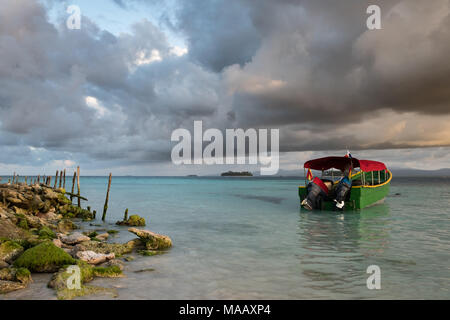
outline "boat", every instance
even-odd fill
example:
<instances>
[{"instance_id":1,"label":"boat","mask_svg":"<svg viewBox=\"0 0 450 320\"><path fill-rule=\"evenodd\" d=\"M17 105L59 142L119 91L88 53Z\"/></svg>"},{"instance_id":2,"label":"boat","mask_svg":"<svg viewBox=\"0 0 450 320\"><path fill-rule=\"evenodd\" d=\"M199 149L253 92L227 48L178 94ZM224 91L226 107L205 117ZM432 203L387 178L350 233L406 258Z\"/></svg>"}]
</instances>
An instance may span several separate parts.
<instances>
[{"instance_id":1,"label":"boat","mask_svg":"<svg viewBox=\"0 0 450 320\"><path fill-rule=\"evenodd\" d=\"M317 209L320 210L359 210L383 202L389 191L390 183L392 179L392 174L383 162L368 160L358 160L347 153L346 157L332 156L310 160L304 163L305 177L305 186L299 186L299 195L302 208L309 210ZM321 178L314 176L311 170L321 171Z\"/></svg>"}]
</instances>

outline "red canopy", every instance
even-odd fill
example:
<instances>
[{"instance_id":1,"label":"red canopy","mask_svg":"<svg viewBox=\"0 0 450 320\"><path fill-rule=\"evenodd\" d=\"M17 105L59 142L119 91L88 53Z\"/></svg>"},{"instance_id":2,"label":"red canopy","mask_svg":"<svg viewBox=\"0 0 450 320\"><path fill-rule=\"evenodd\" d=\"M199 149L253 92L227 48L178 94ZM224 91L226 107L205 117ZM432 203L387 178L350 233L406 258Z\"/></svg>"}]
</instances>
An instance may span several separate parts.
<instances>
[{"instance_id":1,"label":"red canopy","mask_svg":"<svg viewBox=\"0 0 450 320\"><path fill-rule=\"evenodd\" d=\"M334 168L344 171L345 167L352 164L353 168L357 168L360 167L362 171L368 172L385 170L386 168L385 164L381 162L369 160L359 160L355 158L341 157L325 157L307 161L304 165L304 168L307 168L315 170L326 170Z\"/></svg>"}]
</instances>

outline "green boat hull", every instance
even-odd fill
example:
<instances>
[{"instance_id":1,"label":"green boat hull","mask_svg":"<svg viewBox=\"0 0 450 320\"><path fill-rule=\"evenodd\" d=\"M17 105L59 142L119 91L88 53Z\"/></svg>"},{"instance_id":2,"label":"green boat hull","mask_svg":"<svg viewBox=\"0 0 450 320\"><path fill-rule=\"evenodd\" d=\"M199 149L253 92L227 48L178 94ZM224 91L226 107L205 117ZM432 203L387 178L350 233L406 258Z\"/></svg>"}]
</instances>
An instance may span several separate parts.
<instances>
[{"instance_id":1,"label":"green boat hull","mask_svg":"<svg viewBox=\"0 0 450 320\"><path fill-rule=\"evenodd\" d=\"M383 202L385 198L389 193L390 183L392 176L389 171L389 176L387 181L383 183L377 185L365 186L353 186L351 190L350 197L348 201L346 201L344 209L347 210L359 210L367 207L373 205ZM331 200L322 202L322 206L321 210L333 210L334 206L334 201ZM300 203L306 198L307 194L306 186L299 187L299 191Z\"/></svg>"}]
</instances>

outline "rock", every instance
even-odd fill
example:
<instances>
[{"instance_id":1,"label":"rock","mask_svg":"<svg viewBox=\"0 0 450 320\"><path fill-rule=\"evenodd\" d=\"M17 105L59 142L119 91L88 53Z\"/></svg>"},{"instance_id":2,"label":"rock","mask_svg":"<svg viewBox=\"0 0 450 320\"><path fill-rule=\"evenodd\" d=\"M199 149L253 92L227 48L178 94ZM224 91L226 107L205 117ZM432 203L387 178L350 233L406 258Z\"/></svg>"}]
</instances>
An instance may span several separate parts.
<instances>
[{"instance_id":1,"label":"rock","mask_svg":"<svg viewBox=\"0 0 450 320\"><path fill-rule=\"evenodd\" d=\"M3 268L5 269L0 269L0 280L9 281L14 281L16 280L15 273L15 269L11 268Z\"/></svg>"},{"instance_id":2,"label":"rock","mask_svg":"<svg viewBox=\"0 0 450 320\"><path fill-rule=\"evenodd\" d=\"M59 270L58 272L54 274L51 280L48 284L49 287L55 289L57 292L58 299L66 300L70 300L75 298L98 293L111 293L115 297L117 296L117 292L113 289L104 288L85 285L88 282L94 279L94 277L114 277L121 276L121 271L116 269L118 267L93 267L85 262L83 261L77 261L77 264L80 269L81 280L80 278L81 285L79 289L68 289L68 279L73 273L68 272L67 268Z\"/></svg>"},{"instance_id":3,"label":"rock","mask_svg":"<svg viewBox=\"0 0 450 320\"><path fill-rule=\"evenodd\" d=\"M121 221L117 221L116 223L117 225L128 226L145 226L146 224L145 219L137 215L133 215L129 217L128 220Z\"/></svg>"},{"instance_id":4,"label":"rock","mask_svg":"<svg viewBox=\"0 0 450 320\"><path fill-rule=\"evenodd\" d=\"M46 199L53 200L58 200L60 194L56 192L49 188L45 188L44 191L44 196Z\"/></svg>"},{"instance_id":5,"label":"rock","mask_svg":"<svg viewBox=\"0 0 450 320\"><path fill-rule=\"evenodd\" d=\"M120 271L123 271L124 267L124 263L122 261L115 259L113 259L107 262L103 265L101 266L106 267L115 267L119 268Z\"/></svg>"},{"instance_id":6,"label":"rock","mask_svg":"<svg viewBox=\"0 0 450 320\"><path fill-rule=\"evenodd\" d=\"M56 238L56 234L48 227L44 226L38 231L39 238L42 239L47 239L51 240Z\"/></svg>"},{"instance_id":7,"label":"rock","mask_svg":"<svg viewBox=\"0 0 450 320\"><path fill-rule=\"evenodd\" d=\"M90 241L90 238L87 236L82 234L82 233L77 232L67 236L62 236L60 240L64 243L69 245L73 245L81 243L86 241Z\"/></svg>"},{"instance_id":8,"label":"rock","mask_svg":"<svg viewBox=\"0 0 450 320\"><path fill-rule=\"evenodd\" d=\"M106 254L113 253L117 256L120 256L124 254L132 252L134 248L133 246L126 244L109 243L94 241L89 241L78 244L74 248L74 252L83 251L93 251L97 253L101 253Z\"/></svg>"},{"instance_id":9,"label":"rock","mask_svg":"<svg viewBox=\"0 0 450 320\"><path fill-rule=\"evenodd\" d=\"M53 239L53 241L52 241L54 245L60 248L64 247L63 246L63 244L61 240L57 239Z\"/></svg>"},{"instance_id":10,"label":"rock","mask_svg":"<svg viewBox=\"0 0 450 320\"><path fill-rule=\"evenodd\" d=\"M164 251L154 250L141 250L137 252L139 253L139 254L143 256L151 256L160 255L165 253Z\"/></svg>"},{"instance_id":11,"label":"rock","mask_svg":"<svg viewBox=\"0 0 450 320\"><path fill-rule=\"evenodd\" d=\"M81 260L87 262L87 263L96 265L115 258L115 254L114 253L106 254L97 253L93 251L80 251L76 253L76 256Z\"/></svg>"},{"instance_id":12,"label":"rock","mask_svg":"<svg viewBox=\"0 0 450 320\"><path fill-rule=\"evenodd\" d=\"M60 248L59 248L51 242L47 241L38 245L27 250L15 261L14 266L17 267L27 268L29 270L33 272L43 272L41 273L56 272L61 267L65 265L70 265L75 263L75 261L70 255Z\"/></svg>"},{"instance_id":13,"label":"rock","mask_svg":"<svg viewBox=\"0 0 450 320\"><path fill-rule=\"evenodd\" d=\"M9 264L6 262L2 260L0 260L0 269L7 268L9 267Z\"/></svg>"},{"instance_id":14,"label":"rock","mask_svg":"<svg viewBox=\"0 0 450 320\"><path fill-rule=\"evenodd\" d=\"M109 235L108 233L105 233L98 235L95 237L99 240L104 241L108 239Z\"/></svg>"},{"instance_id":15,"label":"rock","mask_svg":"<svg viewBox=\"0 0 450 320\"><path fill-rule=\"evenodd\" d=\"M22 254L24 250L24 248L16 242L12 241L6 241L1 244L0 245L0 261L5 261L6 263L10 263L12 262Z\"/></svg>"},{"instance_id":16,"label":"rock","mask_svg":"<svg viewBox=\"0 0 450 320\"><path fill-rule=\"evenodd\" d=\"M157 234L153 232L146 230L142 230L135 228L129 228L128 231L133 233L137 235L143 242L144 240L145 245L148 250L158 250L170 248L172 246L172 242L170 238L170 237L163 235Z\"/></svg>"},{"instance_id":17,"label":"rock","mask_svg":"<svg viewBox=\"0 0 450 320\"><path fill-rule=\"evenodd\" d=\"M8 219L4 220L2 220L0 224L0 238L6 238L10 239L21 238L26 238L29 236L27 232L21 228L15 225L12 220Z\"/></svg>"},{"instance_id":18,"label":"rock","mask_svg":"<svg viewBox=\"0 0 450 320\"><path fill-rule=\"evenodd\" d=\"M58 230L63 233L66 233L71 231L77 229L77 226L71 221L67 219L62 219L58 224Z\"/></svg>"},{"instance_id":19,"label":"rock","mask_svg":"<svg viewBox=\"0 0 450 320\"><path fill-rule=\"evenodd\" d=\"M141 249L145 248L145 242L143 242L140 238L136 238L131 240L126 243L126 246L131 248L134 249Z\"/></svg>"},{"instance_id":20,"label":"rock","mask_svg":"<svg viewBox=\"0 0 450 320\"><path fill-rule=\"evenodd\" d=\"M31 276L31 274L29 270L25 268L3 268L5 269L0 269L0 280L21 282L23 284L27 284L32 281Z\"/></svg>"},{"instance_id":21,"label":"rock","mask_svg":"<svg viewBox=\"0 0 450 320\"><path fill-rule=\"evenodd\" d=\"M19 282L8 281L0 280L0 294L4 294L22 289L26 288L26 285L23 284Z\"/></svg>"}]
</instances>

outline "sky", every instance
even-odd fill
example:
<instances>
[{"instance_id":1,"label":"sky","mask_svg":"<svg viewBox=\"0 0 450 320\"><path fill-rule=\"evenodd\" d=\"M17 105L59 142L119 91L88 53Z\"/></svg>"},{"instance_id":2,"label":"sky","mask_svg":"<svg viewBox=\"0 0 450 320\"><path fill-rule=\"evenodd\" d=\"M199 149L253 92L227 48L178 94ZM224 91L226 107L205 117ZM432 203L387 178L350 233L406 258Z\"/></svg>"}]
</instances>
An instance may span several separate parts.
<instances>
[{"instance_id":1,"label":"sky","mask_svg":"<svg viewBox=\"0 0 450 320\"><path fill-rule=\"evenodd\" d=\"M17 172L22 175L49 174L64 168L70 170L79 165L86 175L163 175L214 174L229 170L258 170L253 166L174 166L170 157L174 143L170 140L173 130L180 128L192 129L194 121L201 120L205 128L280 129L280 169L302 171L302 163L309 159L329 155L344 155L348 148L355 157L382 161L392 168L411 168L431 170L450 167L450 26L450 0L423 1L419 0L277 0L164 0L71 0L0 0L0 176ZM381 8L381 30L368 30L366 8L375 3ZM69 30L66 25L68 5L78 5L82 13L80 30Z\"/></svg>"}]
</instances>

